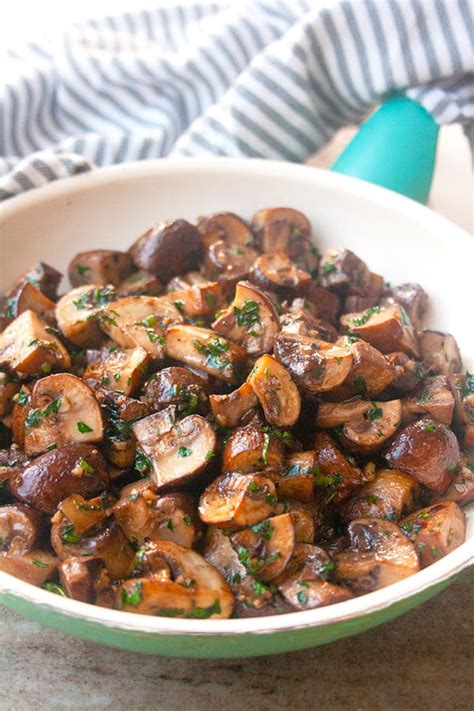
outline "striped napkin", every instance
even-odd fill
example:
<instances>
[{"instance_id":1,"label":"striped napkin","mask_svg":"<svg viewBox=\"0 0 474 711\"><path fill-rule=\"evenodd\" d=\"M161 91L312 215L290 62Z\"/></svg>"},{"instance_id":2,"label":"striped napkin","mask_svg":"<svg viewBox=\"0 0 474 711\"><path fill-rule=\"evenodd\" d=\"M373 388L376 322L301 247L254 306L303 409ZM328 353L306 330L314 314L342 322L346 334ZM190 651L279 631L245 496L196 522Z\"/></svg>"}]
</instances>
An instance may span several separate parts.
<instances>
[{"instance_id":1,"label":"striped napkin","mask_svg":"<svg viewBox=\"0 0 474 711\"><path fill-rule=\"evenodd\" d=\"M46 37L7 54L0 92L0 200L56 179L106 164L166 156L253 156L301 162L325 144L341 126L359 122L376 103L397 89L423 104L439 123L458 122L471 126L474 119L474 56L472 44L472 3L468 0L355 0L322 2L313 0L244 0L227 4L199 2L105 17L74 25L60 36Z\"/></svg>"}]
</instances>

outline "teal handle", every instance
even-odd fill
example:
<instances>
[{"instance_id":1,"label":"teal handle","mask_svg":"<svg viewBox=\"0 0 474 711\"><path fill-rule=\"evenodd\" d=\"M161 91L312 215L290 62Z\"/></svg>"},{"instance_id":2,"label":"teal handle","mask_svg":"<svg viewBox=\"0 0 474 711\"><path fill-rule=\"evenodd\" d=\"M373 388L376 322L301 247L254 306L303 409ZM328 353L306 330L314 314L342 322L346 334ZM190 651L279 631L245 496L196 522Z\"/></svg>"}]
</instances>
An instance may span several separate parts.
<instances>
[{"instance_id":1,"label":"teal handle","mask_svg":"<svg viewBox=\"0 0 474 711\"><path fill-rule=\"evenodd\" d=\"M333 171L360 178L395 191L423 203L427 202L432 181L439 127L430 114L418 103L405 97L397 95L389 99L363 124L354 138L332 166Z\"/></svg>"}]
</instances>

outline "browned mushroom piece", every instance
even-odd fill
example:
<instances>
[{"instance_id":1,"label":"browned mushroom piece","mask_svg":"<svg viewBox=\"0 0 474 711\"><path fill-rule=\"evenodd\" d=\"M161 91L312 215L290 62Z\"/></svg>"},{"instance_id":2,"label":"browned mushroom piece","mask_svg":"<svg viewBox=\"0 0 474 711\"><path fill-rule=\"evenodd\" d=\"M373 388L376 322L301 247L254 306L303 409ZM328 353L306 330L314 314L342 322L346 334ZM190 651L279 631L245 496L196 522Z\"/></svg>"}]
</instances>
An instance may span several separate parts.
<instances>
[{"instance_id":1,"label":"browned mushroom piece","mask_svg":"<svg viewBox=\"0 0 474 711\"><path fill-rule=\"evenodd\" d=\"M298 268L295 264L284 251L277 251L263 254L256 259L249 273L249 280L261 288L275 293L280 297L290 297L303 294L307 291L312 279L311 274Z\"/></svg>"},{"instance_id":2,"label":"browned mushroom piece","mask_svg":"<svg viewBox=\"0 0 474 711\"><path fill-rule=\"evenodd\" d=\"M277 493L280 499L294 499L301 502L312 502L314 499L314 477L316 461L316 456L314 451L303 451L291 454L287 456L284 466L270 475L276 486Z\"/></svg>"},{"instance_id":3,"label":"browned mushroom piece","mask_svg":"<svg viewBox=\"0 0 474 711\"><path fill-rule=\"evenodd\" d=\"M223 240L219 240L211 244L207 249L204 261L204 272L209 279L216 280L225 288L227 282L230 287L238 281L247 277L252 266L259 255L255 250L250 247L231 243Z\"/></svg>"},{"instance_id":4,"label":"browned mushroom piece","mask_svg":"<svg viewBox=\"0 0 474 711\"><path fill-rule=\"evenodd\" d=\"M347 377L339 388L331 392L331 398L338 399L346 399L354 395L360 395L364 397L374 397L386 389L393 381L396 375L395 367L386 356L368 343L357 338L344 336L337 339L335 346L348 349L352 356L352 365Z\"/></svg>"},{"instance_id":5,"label":"browned mushroom piece","mask_svg":"<svg viewBox=\"0 0 474 711\"><path fill-rule=\"evenodd\" d=\"M26 505L18 504L10 504L8 505L0 506L0 552L7 552L13 555L18 556L37 547L43 543L47 528L46 522L42 514Z\"/></svg>"},{"instance_id":6,"label":"browned mushroom piece","mask_svg":"<svg viewBox=\"0 0 474 711\"><path fill-rule=\"evenodd\" d=\"M60 583L67 596L78 601L89 603L94 603L96 600L96 587L97 579L104 566L103 560L96 556L88 557L71 557L61 562L58 567Z\"/></svg>"},{"instance_id":7,"label":"browned mushroom piece","mask_svg":"<svg viewBox=\"0 0 474 711\"><path fill-rule=\"evenodd\" d=\"M137 268L143 269L157 276L161 281L166 282L174 276L194 268L200 263L202 246L201 237L196 227L184 220L180 219L169 222L163 222L150 229L135 241L128 250Z\"/></svg>"},{"instance_id":8,"label":"browned mushroom piece","mask_svg":"<svg viewBox=\"0 0 474 711\"><path fill-rule=\"evenodd\" d=\"M448 383L446 376L435 376L427 377L416 391L411 396L406 398L402 401L403 413L404 418L414 417L426 414L443 424L450 425L452 420L454 407L454 398Z\"/></svg>"},{"instance_id":9,"label":"browned mushroom piece","mask_svg":"<svg viewBox=\"0 0 474 711\"><path fill-rule=\"evenodd\" d=\"M279 320L271 299L260 289L249 282L239 282L236 287L234 299L227 309L219 313L217 318L212 325L213 330L225 337L239 344L250 355L257 356L268 352L272 349L274 339L279 330Z\"/></svg>"},{"instance_id":10,"label":"browned mushroom piece","mask_svg":"<svg viewBox=\"0 0 474 711\"><path fill-rule=\"evenodd\" d=\"M266 419L269 423L278 427L289 427L295 424L299 417L301 408L301 398L299 392L288 371L280 362L270 355L263 355L258 359L247 380L252 386L263 409Z\"/></svg>"},{"instance_id":11,"label":"browned mushroom piece","mask_svg":"<svg viewBox=\"0 0 474 711\"><path fill-rule=\"evenodd\" d=\"M25 311L30 310L36 313L38 317L48 324L54 325L55 321L55 313L56 303L46 296L34 285L29 280L21 283L12 294L8 297L8 312L11 318L16 318Z\"/></svg>"},{"instance_id":12,"label":"browned mushroom piece","mask_svg":"<svg viewBox=\"0 0 474 711\"><path fill-rule=\"evenodd\" d=\"M122 281L130 275L134 268L132 260L129 254L123 252L111 250L99 249L79 253L70 261L68 272L70 281L73 287L91 284L103 286L111 284L117 287Z\"/></svg>"},{"instance_id":13,"label":"browned mushroom piece","mask_svg":"<svg viewBox=\"0 0 474 711\"><path fill-rule=\"evenodd\" d=\"M380 275L371 272L369 276L369 282L366 296L363 296L351 294L344 298L343 313L362 311L376 305L379 301L384 291L385 285L384 278Z\"/></svg>"},{"instance_id":14,"label":"browned mushroom piece","mask_svg":"<svg viewBox=\"0 0 474 711\"><path fill-rule=\"evenodd\" d=\"M387 307L377 306L370 308L363 312L343 315L341 319L342 326L347 330L366 341L383 353L389 353L395 351L401 351L412 357L417 357L419 353L416 337L410 321L406 313L400 305L396 304Z\"/></svg>"},{"instance_id":15,"label":"browned mushroom piece","mask_svg":"<svg viewBox=\"0 0 474 711\"><path fill-rule=\"evenodd\" d=\"M394 389L403 393L410 393L420 384L425 375L425 370L422 362L410 358L404 352L396 352L387 354L387 358L395 369L395 377L391 384Z\"/></svg>"},{"instance_id":16,"label":"browned mushroom piece","mask_svg":"<svg viewBox=\"0 0 474 711\"><path fill-rule=\"evenodd\" d=\"M380 450L383 445L393 437L401 423L402 417L402 405L400 400L394 400L386 402L376 401L371 403L371 407L367 412L345 422L341 435L341 442L348 451L364 456L370 455Z\"/></svg>"},{"instance_id":17,"label":"browned mushroom piece","mask_svg":"<svg viewBox=\"0 0 474 711\"><path fill-rule=\"evenodd\" d=\"M230 537L231 545L237 553L239 560L250 574L263 581L270 581L282 574L294 551L295 539L293 523L289 514L282 514L264 520L250 527L234 533Z\"/></svg>"},{"instance_id":18,"label":"browned mushroom piece","mask_svg":"<svg viewBox=\"0 0 474 711\"><path fill-rule=\"evenodd\" d=\"M461 455L460 460L460 464L453 481L444 494L442 494L442 499L446 501L454 501L461 505L465 505L474 501L474 469L473 462L469 463L465 455Z\"/></svg>"},{"instance_id":19,"label":"browned mushroom piece","mask_svg":"<svg viewBox=\"0 0 474 711\"><path fill-rule=\"evenodd\" d=\"M171 579L167 580L154 577L125 580L121 585L118 592L116 602L120 609L141 614L148 614L199 619L224 619L230 617L234 604L233 594L221 574L200 555L194 551L169 541L155 541L153 545L154 550L160 555L171 571Z\"/></svg>"},{"instance_id":20,"label":"browned mushroom piece","mask_svg":"<svg viewBox=\"0 0 474 711\"><path fill-rule=\"evenodd\" d=\"M175 292L187 290L195 286L201 286L209 283L209 279L206 279L204 275L199 271L191 271L186 273L174 276L166 285L166 290L167 294L171 294ZM215 279L211 279L211 281L216 281Z\"/></svg>"},{"instance_id":21,"label":"browned mushroom piece","mask_svg":"<svg viewBox=\"0 0 474 711\"><path fill-rule=\"evenodd\" d=\"M128 396L133 394L139 389L145 378L149 359L149 355L146 350L139 346L131 349L121 350L116 347L102 349L93 363L88 366L83 376L84 380L90 379L97 382L113 391L119 391Z\"/></svg>"},{"instance_id":22,"label":"browned mushroom piece","mask_svg":"<svg viewBox=\"0 0 474 711\"><path fill-rule=\"evenodd\" d=\"M240 562L236 552L230 542L228 532L215 525L208 525L203 544L203 555L207 562L217 569L235 593L237 591L241 582L247 575L246 567Z\"/></svg>"},{"instance_id":23,"label":"browned mushroom piece","mask_svg":"<svg viewBox=\"0 0 474 711\"><path fill-rule=\"evenodd\" d=\"M460 546L465 541L466 525L466 516L455 501L443 501L417 511L402 520L400 524L401 529L413 543L420 559L421 566L425 567L435 562Z\"/></svg>"},{"instance_id":24,"label":"browned mushroom piece","mask_svg":"<svg viewBox=\"0 0 474 711\"><path fill-rule=\"evenodd\" d=\"M308 266L310 271L317 267L317 251L315 247L311 253L311 224L304 214L294 209L285 207L261 209L252 218L252 227L255 233L262 252L286 251L292 260L297 261L305 256L305 250L312 256L308 261Z\"/></svg>"},{"instance_id":25,"label":"browned mushroom piece","mask_svg":"<svg viewBox=\"0 0 474 711\"><path fill-rule=\"evenodd\" d=\"M203 379L186 368L172 366L161 370L153 375L146 384L142 397L143 401L152 412L161 410L171 405L175 405L180 416L185 416L197 413L205 415L208 410L208 398L206 394L207 386Z\"/></svg>"},{"instance_id":26,"label":"browned mushroom piece","mask_svg":"<svg viewBox=\"0 0 474 711\"><path fill-rule=\"evenodd\" d=\"M33 311L29 310L24 312L9 325L0 335L0 367L7 367L23 378L42 375L50 372L53 368L64 369L70 368L71 364L70 356L61 342L48 328Z\"/></svg>"},{"instance_id":27,"label":"browned mushroom piece","mask_svg":"<svg viewBox=\"0 0 474 711\"><path fill-rule=\"evenodd\" d=\"M213 330L187 325L178 325L168 328L166 335L166 351L168 356L174 359L199 368L221 380L231 383L236 382L239 365L246 355L244 350L239 346L219 336Z\"/></svg>"},{"instance_id":28,"label":"browned mushroom piece","mask_svg":"<svg viewBox=\"0 0 474 711\"><path fill-rule=\"evenodd\" d=\"M379 469L377 473L375 479L365 484L343 503L339 511L342 520L349 522L356 519L369 517L391 520L398 520L404 514L410 511L413 505L413 499L417 489L414 478L395 469Z\"/></svg>"},{"instance_id":29,"label":"browned mushroom piece","mask_svg":"<svg viewBox=\"0 0 474 711\"><path fill-rule=\"evenodd\" d=\"M198 415L190 415L181 420L173 422L170 416L168 426L163 415L167 411L162 411L141 420L133 425L133 431L140 447L150 460L153 468L153 476L159 491L165 490L193 479L204 471L215 456L216 438L213 428L204 418ZM157 422L161 423L158 428Z\"/></svg>"},{"instance_id":30,"label":"browned mushroom piece","mask_svg":"<svg viewBox=\"0 0 474 711\"><path fill-rule=\"evenodd\" d=\"M36 458L28 464L19 472L11 476L9 482L9 488L15 497L44 513L52 515L61 501L73 494L79 494L87 498L93 497L106 489L109 481L107 468L103 457L93 445L77 443L66 445L48 452Z\"/></svg>"},{"instance_id":31,"label":"browned mushroom piece","mask_svg":"<svg viewBox=\"0 0 474 711\"><path fill-rule=\"evenodd\" d=\"M375 402L360 400L352 400L345 402L338 402L334 403L326 402L322 402L319 404L315 423L318 428L334 428L344 424L349 421L366 414L368 411L377 406Z\"/></svg>"},{"instance_id":32,"label":"browned mushroom piece","mask_svg":"<svg viewBox=\"0 0 474 711\"><path fill-rule=\"evenodd\" d=\"M57 301L57 294L59 285L62 279L62 274L53 267L43 262L38 262L25 272L13 286L9 293L10 294L22 283L29 282L42 292L45 296L53 301Z\"/></svg>"},{"instance_id":33,"label":"browned mushroom piece","mask_svg":"<svg viewBox=\"0 0 474 711\"><path fill-rule=\"evenodd\" d=\"M244 426L256 413L258 404L258 400L254 390L249 382L245 382L238 388L234 391L228 394L219 395L211 394L209 399L213 416L217 422L222 427L233 427Z\"/></svg>"},{"instance_id":34,"label":"browned mushroom piece","mask_svg":"<svg viewBox=\"0 0 474 711\"><path fill-rule=\"evenodd\" d=\"M322 319L330 323L336 323L338 315L340 311L340 300L337 294L325 288L319 287L314 279L306 290L305 298L311 306L313 314L316 318Z\"/></svg>"},{"instance_id":35,"label":"browned mushroom piece","mask_svg":"<svg viewBox=\"0 0 474 711\"><path fill-rule=\"evenodd\" d=\"M302 336L309 336L323 341L332 342L336 341L338 335L336 329L328 322L314 316L312 305L307 299L297 298L292 301L287 311L280 316L280 325L282 331L293 335Z\"/></svg>"},{"instance_id":36,"label":"browned mushroom piece","mask_svg":"<svg viewBox=\"0 0 474 711\"><path fill-rule=\"evenodd\" d=\"M182 323L183 319L181 312L168 296L160 297L134 296L120 299L111 303L105 310L100 320L101 327L120 348L133 348L138 346L144 349L152 359L159 360L163 359L165 355L165 335L167 327L172 324Z\"/></svg>"},{"instance_id":37,"label":"browned mushroom piece","mask_svg":"<svg viewBox=\"0 0 474 711\"><path fill-rule=\"evenodd\" d=\"M190 286L188 288L170 293L166 298L183 314L189 318L212 315L219 309L223 302L223 294L218 282L214 281L210 282L205 281L202 284Z\"/></svg>"},{"instance_id":38,"label":"browned mushroom piece","mask_svg":"<svg viewBox=\"0 0 474 711\"><path fill-rule=\"evenodd\" d=\"M410 319L411 322L416 329L421 329L428 301L428 295L420 285L415 283L406 283L391 288L388 296L384 299L383 304L388 305L395 302L402 306Z\"/></svg>"},{"instance_id":39,"label":"browned mushroom piece","mask_svg":"<svg viewBox=\"0 0 474 711\"><path fill-rule=\"evenodd\" d=\"M317 432L315 439L316 462L318 469L315 474L315 485L324 493L326 501L332 501L339 503L350 495L353 491L361 486L363 482L363 473L351 458L344 455L330 435L324 432Z\"/></svg>"},{"instance_id":40,"label":"browned mushroom piece","mask_svg":"<svg viewBox=\"0 0 474 711\"><path fill-rule=\"evenodd\" d=\"M89 386L76 376L66 373L41 378L34 386L31 397L31 407L25 421L25 451L28 456L33 456L44 452L53 446L59 447L71 443L94 443L102 441L104 432L102 414L98 401Z\"/></svg>"},{"instance_id":41,"label":"browned mushroom piece","mask_svg":"<svg viewBox=\"0 0 474 711\"><path fill-rule=\"evenodd\" d=\"M202 528L193 499L189 495L182 493L172 493L161 496L157 496L156 489L152 483L148 481L148 486L143 486L139 481L140 486L128 485L113 508L113 513L126 536L133 543L142 544L146 541L163 540L170 540L189 548L194 547L199 541L202 535Z\"/></svg>"},{"instance_id":42,"label":"browned mushroom piece","mask_svg":"<svg viewBox=\"0 0 474 711\"><path fill-rule=\"evenodd\" d=\"M403 428L391 442L385 454L385 458L391 467L398 469L414 477L416 481L433 491L441 494L449 487L453 480L455 472L459 464L460 453L457 439L453 432L445 425L428 418L423 418Z\"/></svg>"},{"instance_id":43,"label":"browned mushroom piece","mask_svg":"<svg viewBox=\"0 0 474 711\"><path fill-rule=\"evenodd\" d=\"M282 577L278 585L280 593L296 610L312 609L347 600L353 597L347 589L328 581L328 579L335 567L335 563L324 549L312 545L299 543L295 547L295 553Z\"/></svg>"},{"instance_id":44,"label":"browned mushroom piece","mask_svg":"<svg viewBox=\"0 0 474 711\"><path fill-rule=\"evenodd\" d=\"M241 474L235 472L219 476L205 489L200 498L199 505L199 514L202 521L207 524L227 528L238 528L253 525L272 515L276 503L275 486L270 478L262 474Z\"/></svg>"},{"instance_id":45,"label":"browned mushroom piece","mask_svg":"<svg viewBox=\"0 0 474 711\"><path fill-rule=\"evenodd\" d=\"M343 248L334 248L327 251L322 257L319 270L319 282L322 287L333 289L342 293L363 296L367 296L371 283L371 274L367 266L364 261L351 251Z\"/></svg>"},{"instance_id":46,"label":"browned mushroom piece","mask_svg":"<svg viewBox=\"0 0 474 711\"><path fill-rule=\"evenodd\" d=\"M76 530L74 524L59 512L53 523L51 534L51 541L53 549L62 561L72 557L82 557L97 556L102 560L112 579L116 580L125 578L129 573L134 554L133 548L130 544L116 521L113 517L109 517L81 535Z\"/></svg>"},{"instance_id":47,"label":"browned mushroom piece","mask_svg":"<svg viewBox=\"0 0 474 711\"><path fill-rule=\"evenodd\" d=\"M314 501L308 503L304 503L300 501L290 500L286 500L283 504L283 512L289 514L293 525L295 540L296 543L307 543L311 544L315 541L316 529L318 518L319 508ZM281 513L278 509L277 513Z\"/></svg>"},{"instance_id":48,"label":"browned mushroom piece","mask_svg":"<svg viewBox=\"0 0 474 711\"><path fill-rule=\"evenodd\" d=\"M122 297L131 296L158 296L163 292L164 288L161 282L152 274L144 270L138 269L140 270L135 271L122 281L121 281L117 287L117 294Z\"/></svg>"},{"instance_id":49,"label":"browned mushroom piece","mask_svg":"<svg viewBox=\"0 0 474 711\"><path fill-rule=\"evenodd\" d=\"M420 567L415 547L395 524L389 521L375 518L362 518L352 522L348 528L351 544L349 549L340 553L335 556L336 568L335 575L337 580L345 584L356 594L362 594L379 589L403 579L417 572Z\"/></svg>"},{"instance_id":50,"label":"browned mushroom piece","mask_svg":"<svg viewBox=\"0 0 474 711\"><path fill-rule=\"evenodd\" d=\"M463 442L465 447L469 449L474 448L474 375L468 372L461 374L454 374L449 377L449 383L454 399L454 417L455 423L463 430Z\"/></svg>"},{"instance_id":51,"label":"browned mushroom piece","mask_svg":"<svg viewBox=\"0 0 474 711\"><path fill-rule=\"evenodd\" d=\"M11 380L8 374L4 372L0 372L0 417L4 417L10 414L14 404L14 398L20 390L21 387L20 383Z\"/></svg>"},{"instance_id":52,"label":"browned mushroom piece","mask_svg":"<svg viewBox=\"0 0 474 711\"><path fill-rule=\"evenodd\" d=\"M8 552L0 553L0 571L7 573L36 586L41 586L44 582L53 577L56 571L59 562L57 557L47 550L37 549L33 549L19 555L12 554Z\"/></svg>"},{"instance_id":53,"label":"browned mushroom piece","mask_svg":"<svg viewBox=\"0 0 474 711\"><path fill-rule=\"evenodd\" d=\"M279 470L283 465L283 449L281 441L267 428L250 425L235 430L226 441L222 455L222 468L224 472L239 472L246 473L269 470Z\"/></svg>"},{"instance_id":54,"label":"browned mushroom piece","mask_svg":"<svg viewBox=\"0 0 474 711\"><path fill-rule=\"evenodd\" d=\"M286 368L297 385L307 394L314 395L320 392L326 392L338 387L345 381L352 367L352 353L346 348L342 348L318 339L294 335L282 332L275 337L274 351L276 359Z\"/></svg>"},{"instance_id":55,"label":"browned mushroom piece","mask_svg":"<svg viewBox=\"0 0 474 711\"><path fill-rule=\"evenodd\" d=\"M113 286L98 286L90 285L75 288L64 295L58 302L56 308L56 317L59 329L68 340L79 348L93 348L101 345L104 339L103 333L99 327L99 320L102 316L106 306L117 298Z\"/></svg>"},{"instance_id":56,"label":"browned mushroom piece","mask_svg":"<svg viewBox=\"0 0 474 711\"><path fill-rule=\"evenodd\" d=\"M219 240L224 240L234 245L245 247L251 245L254 239L253 234L248 224L241 218L235 214L230 212L221 212L199 219L197 226L198 230L203 236L204 242L211 244Z\"/></svg>"},{"instance_id":57,"label":"browned mushroom piece","mask_svg":"<svg viewBox=\"0 0 474 711\"><path fill-rule=\"evenodd\" d=\"M418 335L421 357L428 369L434 373L438 373L448 376L452 374L461 372L463 370L462 361L458 345L454 336L450 334L437 331L427 330L422 330Z\"/></svg>"},{"instance_id":58,"label":"browned mushroom piece","mask_svg":"<svg viewBox=\"0 0 474 711\"><path fill-rule=\"evenodd\" d=\"M14 443L9 449L0 449L0 499L3 492L8 492L8 484L10 477L16 474L29 463L29 460L21 449Z\"/></svg>"}]
</instances>

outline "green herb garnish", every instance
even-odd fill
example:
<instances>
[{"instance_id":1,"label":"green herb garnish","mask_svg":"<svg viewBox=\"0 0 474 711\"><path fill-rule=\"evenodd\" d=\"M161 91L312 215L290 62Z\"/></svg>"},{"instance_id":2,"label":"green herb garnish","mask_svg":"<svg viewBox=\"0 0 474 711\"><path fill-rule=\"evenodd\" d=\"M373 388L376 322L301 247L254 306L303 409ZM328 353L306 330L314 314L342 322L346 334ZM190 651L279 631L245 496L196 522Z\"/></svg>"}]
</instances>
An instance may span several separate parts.
<instances>
[{"instance_id":1,"label":"green herb garnish","mask_svg":"<svg viewBox=\"0 0 474 711\"><path fill-rule=\"evenodd\" d=\"M93 432L93 428L90 427L82 421L77 421L77 428L80 433L88 433Z\"/></svg>"}]
</instances>

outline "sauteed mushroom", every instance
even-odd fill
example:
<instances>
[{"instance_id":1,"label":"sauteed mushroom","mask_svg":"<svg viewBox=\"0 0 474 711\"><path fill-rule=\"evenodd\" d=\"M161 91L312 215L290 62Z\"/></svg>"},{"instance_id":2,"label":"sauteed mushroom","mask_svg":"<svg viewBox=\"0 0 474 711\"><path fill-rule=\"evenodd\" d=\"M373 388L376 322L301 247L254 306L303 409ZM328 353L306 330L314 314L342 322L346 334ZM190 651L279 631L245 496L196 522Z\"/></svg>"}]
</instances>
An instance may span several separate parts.
<instances>
[{"instance_id":1,"label":"sauteed mushroom","mask_svg":"<svg viewBox=\"0 0 474 711\"><path fill-rule=\"evenodd\" d=\"M293 553L295 544L294 528L289 514L282 514L264 520L250 527L232 534L230 538L231 545L237 553L239 560L250 574L263 581L270 581L282 574Z\"/></svg>"},{"instance_id":2,"label":"sauteed mushroom","mask_svg":"<svg viewBox=\"0 0 474 711\"><path fill-rule=\"evenodd\" d=\"M370 272L366 264L359 257L349 250L340 248L330 250L324 254L321 260L319 272L319 280L322 287L329 288L345 293L364 296L367 295L370 285Z\"/></svg>"},{"instance_id":3,"label":"sauteed mushroom","mask_svg":"<svg viewBox=\"0 0 474 711\"><path fill-rule=\"evenodd\" d=\"M130 296L159 296L163 291L163 285L154 275L144 270L139 269L139 270L133 272L117 286L117 291L118 295L123 297Z\"/></svg>"},{"instance_id":4,"label":"sauteed mushroom","mask_svg":"<svg viewBox=\"0 0 474 711\"><path fill-rule=\"evenodd\" d=\"M102 349L99 353L98 359L88 366L83 376L86 381L90 379L114 391L121 392L128 396L136 392L144 381L149 360L149 353L138 345L136 348L121 350L115 347Z\"/></svg>"},{"instance_id":5,"label":"sauteed mushroom","mask_svg":"<svg viewBox=\"0 0 474 711\"><path fill-rule=\"evenodd\" d=\"M408 317L401 306L395 304L387 307L379 306L374 306L363 312L343 315L340 320L343 327L369 343L383 353L389 353L395 351L402 351L413 357L418 357L419 351L414 332Z\"/></svg>"},{"instance_id":6,"label":"sauteed mushroom","mask_svg":"<svg viewBox=\"0 0 474 711\"><path fill-rule=\"evenodd\" d=\"M389 295L384 301L385 305L395 302L401 305L408 315L414 327L420 329L422 325L428 301L428 296L424 290L419 284L413 283L406 283L394 287L390 290Z\"/></svg>"},{"instance_id":7,"label":"sauteed mushroom","mask_svg":"<svg viewBox=\"0 0 474 711\"><path fill-rule=\"evenodd\" d=\"M58 568L60 583L65 592L68 597L84 602L91 603L95 602L96 596L96 587L97 579L104 566L103 560L96 556L88 557L72 557L65 560L59 564Z\"/></svg>"},{"instance_id":8,"label":"sauteed mushroom","mask_svg":"<svg viewBox=\"0 0 474 711\"><path fill-rule=\"evenodd\" d=\"M429 330L423 330L418 335L421 357L428 367L430 371L448 376L454 373L458 373L462 371L462 361L456 339L450 334Z\"/></svg>"},{"instance_id":9,"label":"sauteed mushroom","mask_svg":"<svg viewBox=\"0 0 474 711\"><path fill-rule=\"evenodd\" d=\"M16 290L8 297L8 311L12 318L16 318L25 311L30 310L34 312L45 322L51 325L55 324L55 302L47 297L35 286L31 282L27 281L18 286Z\"/></svg>"},{"instance_id":10,"label":"sauteed mushroom","mask_svg":"<svg viewBox=\"0 0 474 711\"><path fill-rule=\"evenodd\" d=\"M224 472L231 472L236 471L244 473L269 470L278 470L283 464L283 449L280 439L267 427L260 427L251 425L236 429L227 440L222 453L222 468Z\"/></svg>"},{"instance_id":11,"label":"sauteed mushroom","mask_svg":"<svg viewBox=\"0 0 474 711\"><path fill-rule=\"evenodd\" d=\"M217 280L225 288L227 282L232 285L242 279L246 278L253 264L258 257L258 253L250 247L231 243L223 240L220 240L213 243L208 247L204 261L204 272L209 279Z\"/></svg>"},{"instance_id":12,"label":"sauteed mushroom","mask_svg":"<svg viewBox=\"0 0 474 711\"><path fill-rule=\"evenodd\" d=\"M89 284L99 285L103 286L111 284L117 287L124 279L128 277L133 270L133 263L129 254L123 252L110 250L92 250L77 254L70 263L68 272L70 281L73 287Z\"/></svg>"},{"instance_id":13,"label":"sauteed mushroom","mask_svg":"<svg viewBox=\"0 0 474 711\"><path fill-rule=\"evenodd\" d=\"M311 283L311 275L307 272L300 269L293 263L284 251L274 251L276 252L266 253L258 257L255 261L249 275L249 280L262 289L274 292L281 297L289 297L304 294Z\"/></svg>"},{"instance_id":14,"label":"sauteed mushroom","mask_svg":"<svg viewBox=\"0 0 474 711\"><path fill-rule=\"evenodd\" d=\"M398 520L401 516L412 508L414 495L416 491L416 483L413 477L395 469L382 469L377 472L375 479L365 484L343 503L340 510L341 517L346 521L362 518L378 518L390 520Z\"/></svg>"},{"instance_id":15,"label":"sauteed mushroom","mask_svg":"<svg viewBox=\"0 0 474 711\"><path fill-rule=\"evenodd\" d=\"M404 416L414 416L426 414L434 419L447 425L451 424L455 401L445 376L433 376L425 379L420 387L409 397L402 401L403 411Z\"/></svg>"},{"instance_id":16,"label":"sauteed mushroom","mask_svg":"<svg viewBox=\"0 0 474 711\"><path fill-rule=\"evenodd\" d=\"M287 369L272 356L264 355L258 359L247 380L254 390L263 409L268 422L278 427L288 427L294 425L300 415L301 399L298 390L293 382Z\"/></svg>"},{"instance_id":17,"label":"sauteed mushroom","mask_svg":"<svg viewBox=\"0 0 474 711\"><path fill-rule=\"evenodd\" d=\"M200 233L204 236L204 240L211 235L214 241L220 240L224 240L233 245L244 247L251 245L253 241L253 234L246 222L232 212L220 212L204 218L200 219L197 226Z\"/></svg>"},{"instance_id":18,"label":"sauteed mushroom","mask_svg":"<svg viewBox=\"0 0 474 711\"><path fill-rule=\"evenodd\" d=\"M213 481L204 491L199 502L199 515L205 523L226 528L239 528L256 524L272 514L276 502L275 487L272 480L262 474L250 474L230 473L222 475Z\"/></svg>"},{"instance_id":19,"label":"sauteed mushroom","mask_svg":"<svg viewBox=\"0 0 474 711\"><path fill-rule=\"evenodd\" d=\"M176 220L169 222L162 222L156 227L150 229L134 242L128 251L137 268L146 270L158 277L161 281L166 282L173 276L193 269L200 261L202 248L200 235L196 227L184 220Z\"/></svg>"},{"instance_id":20,"label":"sauteed mushroom","mask_svg":"<svg viewBox=\"0 0 474 711\"><path fill-rule=\"evenodd\" d=\"M142 399L151 411L158 411L175 404L180 417L197 413L204 414L208 411L208 399L205 392L206 384L203 379L186 368L173 366L163 369L152 376L146 385Z\"/></svg>"},{"instance_id":21,"label":"sauteed mushroom","mask_svg":"<svg viewBox=\"0 0 474 711\"><path fill-rule=\"evenodd\" d=\"M209 399L213 415L217 422L222 427L237 427L242 426L255 415L258 403L258 399L252 386L246 381L236 390L228 394L218 395L211 395Z\"/></svg>"},{"instance_id":22,"label":"sauteed mushroom","mask_svg":"<svg viewBox=\"0 0 474 711\"><path fill-rule=\"evenodd\" d=\"M236 381L239 362L245 357L245 351L235 344L219 336L213 331L204 328L186 325L177 325L168 328L166 335L166 351L168 356L174 359L199 368L219 379L231 383Z\"/></svg>"},{"instance_id":23,"label":"sauteed mushroom","mask_svg":"<svg viewBox=\"0 0 474 711\"><path fill-rule=\"evenodd\" d=\"M402 520L400 525L401 529L414 544L419 556L422 567L426 567L455 549L464 542L465 538L466 521L464 513L454 501L444 501L419 510Z\"/></svg>"},{"instance_id":24,"label":"sauteed mushroom","mask_svg":"<svg viewBox=\"0 0 474 711\"><path fill-rule=\"evenodd\" d=\"M108 304L115 299L115 290L110 286L99 286L91 285L78 287L65 294L58 302L56 308L56 317L58 326L64 337L79 348L91 348L100 346L104 339L103 333L99 327L99 320Z\"/></svg>"}]
</instances>

